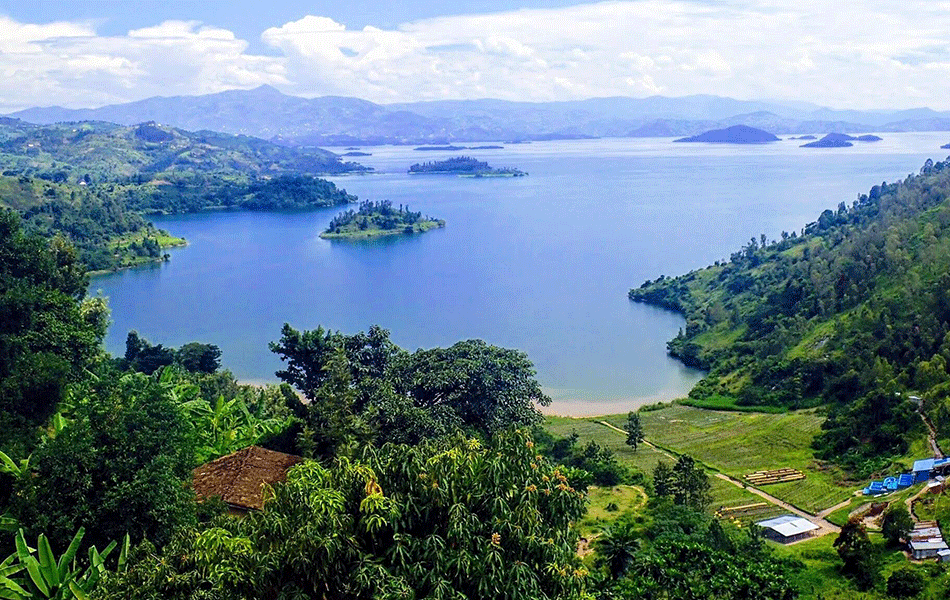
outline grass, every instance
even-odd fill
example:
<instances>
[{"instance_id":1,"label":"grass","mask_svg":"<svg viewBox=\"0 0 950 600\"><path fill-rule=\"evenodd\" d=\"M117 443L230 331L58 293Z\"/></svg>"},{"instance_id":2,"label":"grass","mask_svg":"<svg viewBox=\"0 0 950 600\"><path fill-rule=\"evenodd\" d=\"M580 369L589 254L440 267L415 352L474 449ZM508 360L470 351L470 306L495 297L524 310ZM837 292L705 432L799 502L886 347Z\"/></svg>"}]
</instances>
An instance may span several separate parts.
<instances>
[{"instance_id":1,"label":"grass","mask_svg":"<svg viewBox=\"0 0 950 600\"><path fill-rule=\"evenodd\" d=\"M582 537L589 537L600 532L619 517L625 514L635 513L644 507L648 499L646 493L641 487L621 485L605 488L593 486L589 488L588 497L589 501L587 513L578 525ZM616 510L608 510L608 506L612 504L616 505Z\"/></svg>"},{"instance_id":2,"label":"grass","mask_svg":"<svg viewBox=\"0 0 950 600\"><path fill-rule=\"evenodd\" d=\"M802 509L814 513L848 499L857 485L838 485L843 475L840 471L815 459L811 447L812 440L819 430L824 417L812 411L800 411L781 414L750 413L704 410L682 405L674 405L665 410L640 414L647 439L680 453L688 454L713 468L738 479L753 471L790 467L797 468L807 475L805 480L765 486L765 491ZM605 420L622 428L627 417L618 414Z\"/></svg>"},{"instance_id":3,"label":"grass","mask_svg":"<svg viewBox=\"0 0 950 600\"><path fill-rule=\"evenodd\" d=\"M718 395L714 395L704 400L698 400L687 398L677 402L683 405L709 410L718 410L757 413L783 414L788 412L786 408L773 406L742 406L737 404L736 398Z\"/></svg>"},{"instance_id":4,"label":"grass","mask_svg":"<svg viewBox=\"0 0 950 600\"><path fill-rule=\"evenodd\" d=\"M738 479L753 471L789 467L797 468L806 474L806 480L765 486L765 491L804 510L814 513L848 499L860 483L838 484L843 475L840 470L816 460L810 446L824 418L813 411L802 411L774 414L706 410L683 405L671 405L664 409L641 412L640 416L647 439L675 453L689 454L709 467ZM624 436L595 422L602 419L622 429L626 421L626 415L614 415L600 418L573 419L561 417L548 417L547 428L558 435L568 435L575 429L583 443L590 439L613 450L623 462L649 473L659 459L670 460L661 452L645 447L635 453L626 446ZM759 498L746 492L742 492L747 498ZM729 495L730 491L720 488L719 493ZM729 504L716 498L713 503Z\"/></svg>"},{"instance_id":5,"label":"grass","mask_svg":"<svg viewBox=\"0 0 950 600\"><path fill-rule=\"evenodd\" d=\"M800 600L882 600L889 597L885 594L886 578L899 567L910 564L900 549L886 546L878 533L871 533L870 538L880 557L880 570L875 587L867 591L859 591L840 571L841 560L833 546L834 536L825 536L790 546L773 545L776 555L799 560L805 565L805 569L796 573L792 579L798 586ZM945 598L948 579L946 567L931 561L917 567L923 571L928 582L928 588L919 598L930 599Z\"/></svg>"},{"instance_id":6,"label":"grass","mask_svg":"<svg viewBox=\"0 0 950 600\"><path fill-rule=\"evenodd\" d=\"M591 440L613 451L620 462L645 473L650 473L661 460L671 464L674 460L667 453L644 444L635 451L625 444L625 437L597 422L601 418L589 418L581 419L566 417L550 416L546 418L545 427L553 434L560 436L569 436L573 431L579 435L579 444L585 444ZM723 506L734 506L761 501L760 497L729 483L710 476L713 500L709 509L711 513Z\"/></svg>"},{"instance_id":7,"label":"grass","mask_svg":"<svg viewBox=\"0 0 950 600\"><path fill-rule=\"evenodd\" d=\"M324 239L337 240L363 240L395 235L407 235L424 232L433 229L445 227L445 220L425 220L413 224L411 232L406 231L405 227L401 227L390 229L369 228L362 230L355 226L343 228L339 233L333 233L327 230L318 236Z\"/></svg>"}]
</instances>

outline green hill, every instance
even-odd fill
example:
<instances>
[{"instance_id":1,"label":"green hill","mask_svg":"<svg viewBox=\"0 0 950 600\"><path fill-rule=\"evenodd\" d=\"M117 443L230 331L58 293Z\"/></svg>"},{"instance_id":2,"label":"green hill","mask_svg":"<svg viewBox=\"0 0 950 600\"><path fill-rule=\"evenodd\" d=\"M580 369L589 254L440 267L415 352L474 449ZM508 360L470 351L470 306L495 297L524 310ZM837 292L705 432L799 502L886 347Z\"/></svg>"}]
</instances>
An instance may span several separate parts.
<instances>
[{"instance_id":1,"label":"green hill","mask_svg":"<svg viewBox=\"0 0 950 600\"><path fill-rule=\"evenodd\" d=\"M291 173L317 175L367 170L354 163L344 163L335 155L324 150L287 148L258 138L204 131L192 132L149 122L129 127L100 122L65 123L43 126L36 126L6 118L0 125L0 168L9 174L42 176L61 181L119 182L131 179L142 181L175 179L178 173L207 174L244 178Z\"/></svg>"},{"instance_id":2,"label":"green hill","mask_svg":"<svg viewBox=\"0 0 950 600\"><path fill-rule=\"evenodd\" d=\"M829 416L816 443L821 458L837 460L858 471L870 471L904 452L922 425L907 395L923 396L925 409L934 415L940 435L950 437L950 407L945 406L950 386L950 214L950 163L927 162L918 174L898 183L876 185L849 207L842 203L834 210L826 210L799 235L782 233L782 240L753 239L727 261L674 278L661 277L630 291L630 299L680 311L687 319L686 329L668 343L669 352L687 363L710 371L690 394L692 400L720 405L802 407L829 404Z\"/></svg>"}]
</instances>

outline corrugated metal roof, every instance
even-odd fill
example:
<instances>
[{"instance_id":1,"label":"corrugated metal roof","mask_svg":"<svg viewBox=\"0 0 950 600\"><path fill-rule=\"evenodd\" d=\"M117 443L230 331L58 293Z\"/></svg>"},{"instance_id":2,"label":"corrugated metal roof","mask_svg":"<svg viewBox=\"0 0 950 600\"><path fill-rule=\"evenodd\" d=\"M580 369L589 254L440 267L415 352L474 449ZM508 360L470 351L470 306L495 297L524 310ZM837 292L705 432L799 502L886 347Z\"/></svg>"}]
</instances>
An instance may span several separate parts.
<instances>
[{"instance_id":1,"label":"corrugated metal roof","mask_svg":"<svg viewBox=\"0 0 950 600\"><path fill-rule=\"evenodd\" d=\"M911 549L915 551L924 550L941 550L948 549L947 544L942 539L936 538L938 539L924 540L915 540L910 542Z\"/></svg>"},{"instance_id":2,"label":"corrugated metal roof","mask_svg":"<svg viewBox=\"0 0 950 600\"><path fill-rule=\"evenodd\" d=\"M929 471L933 469L935 460L936 459L931 458L927 459L923 459L915 461L913 467L913 471L916 472Z\"/></svg>"},{"instance_id":3,"label":"corrugated metal roof","mask_svg":"<svg viewBox=\"0 0 950 600\"><path fill-rule=\"evenodd\" d=\"M792 515L785 515L783 516L756 523L761 527L773 530L785 537L789 537L800 534L819 529L819 526L804 518Z\"/></svg>"}]
</instances>

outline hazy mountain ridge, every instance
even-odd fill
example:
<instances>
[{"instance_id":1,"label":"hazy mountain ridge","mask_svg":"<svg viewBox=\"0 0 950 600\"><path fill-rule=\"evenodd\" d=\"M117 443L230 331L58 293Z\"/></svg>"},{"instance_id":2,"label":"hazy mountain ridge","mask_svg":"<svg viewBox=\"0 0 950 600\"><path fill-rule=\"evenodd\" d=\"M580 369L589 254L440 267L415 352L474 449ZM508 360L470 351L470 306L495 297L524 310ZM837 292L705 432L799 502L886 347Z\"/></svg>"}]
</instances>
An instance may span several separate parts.
<instances>
[{"instance_id":1,"label":"hazy mountain ridge","mask_svg":"<svg viewBox=\"0 0 950 600\"><path fill-rule=\"evenodd\" d=\"M837 110L807 104L740 100L718 96L698 95L673 98L658 96L643 98L618 97L544 103L518 102L490 99L432 101L383 105L356 98L328 96L309 99L286 95L271 87L263 86L250 90L235 90L200 96L155 97L135 102L91 109L31 108L9 115L31 123L46 124L67 121L101 120L126 125L152 121L191 130L210 130L254 136L290 145L319 145L404 143L409 144L589 137L657 137L693 135L709 130L740 124L788 135L834 131L848 133L950 130L950 112L939 112L926 108L896 111Z\"/></svg>"}]
</instances>

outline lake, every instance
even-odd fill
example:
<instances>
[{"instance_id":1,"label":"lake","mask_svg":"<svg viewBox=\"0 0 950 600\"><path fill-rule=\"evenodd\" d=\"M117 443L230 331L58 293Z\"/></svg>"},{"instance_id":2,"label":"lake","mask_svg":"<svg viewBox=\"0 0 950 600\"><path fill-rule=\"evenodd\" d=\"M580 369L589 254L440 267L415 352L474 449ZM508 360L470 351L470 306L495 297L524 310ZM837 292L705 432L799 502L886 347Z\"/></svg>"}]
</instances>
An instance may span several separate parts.
<instances>
[{"instance_id":1,"label":"lake","mask_svg":"<svg viewBox=\"0 0 950 600\"><path fill-rule=\"evenodd\" d=\"M627 290L661 274L677 275L724 258L762 232L772 239L816 219L823 209L851 202L875 184L901 179L918 170L927 158L943 159L950 133L882 134L884 141L840 149L803 149L795 139L755 146L677 144L668 139L615 139L541 142L459 152L420 152L408 147L366 147L358 162L376 168L375 175L334 177L336 184L363 199L391 201L448 221L446 228L418 235L363 242L324 241L317 236L343 207L286 213L217 212L157 218L155 224L189 240L189 246L172 250L170 262L93 278L89 291L108 295L113 321L106 344L112 354L123 354L126 333L133 329L152 342L175 346L192 341L215 343L223 349L222 363L240 379L255 382L272 381L281 361L267 349L285 321L302 330L322 326L352 334L376 323L390 330L394 341L406 349L449 345L461 339L482 338L492 344L524 350L536 365L539 380L554 401L550 411L565 414L600 414L624 411L646 403L684 396L702 375L667 357L664 345L684 323L678 315L627 301ZM409 165L461 154L529 172L529 177L477 179L406 174Z\"/></svg>"}]
</instances>

